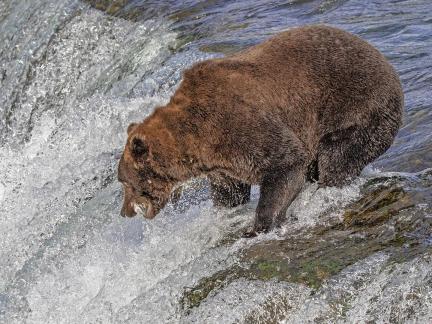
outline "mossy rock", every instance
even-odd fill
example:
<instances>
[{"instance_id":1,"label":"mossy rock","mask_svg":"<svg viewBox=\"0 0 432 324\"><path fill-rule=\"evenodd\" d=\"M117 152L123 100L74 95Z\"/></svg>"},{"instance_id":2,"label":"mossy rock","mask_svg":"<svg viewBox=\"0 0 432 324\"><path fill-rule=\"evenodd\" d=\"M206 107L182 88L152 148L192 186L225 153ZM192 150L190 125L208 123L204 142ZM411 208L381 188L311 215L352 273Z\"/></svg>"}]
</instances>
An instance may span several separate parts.
<instances>
[{"instance_id":1,"label":"mossy rock","mask_svg":"<svg viewBox=\"0 0 432 324\"><path fill-rule=\"evenodd\" d=\"M380 188L368 194L347 209L344 214L344 222L346 227L359 226L373 226L384 222L400 211L407 208L414 206L413 202L409 195L400 187L392 187L388 188Z\"/></svg>"},{"instance_id":2,"label":"mossy rock","mask_svg":"<svg viewBox=\"0 0 432 324\"><path fill-rule=\"evenodd\" d=\"M336 236L329 230L322 240L318 240L313 236L309 239L302 239L298 238L283 240L275 240L259 243L246 249L240 257L240 263L228 269L220 271L209 277L203 279L194 287L185 291L181 303L185 309L197 306L212 293L221 289L237 279L244 278L250 280L261 280L265 281L273 279L281 281L300 283L315 289L319 288L323 281L338 273L347 266L375 252L388 247L377 240L368 241L367 237L360 243L358 238L349 236L349 232L337 231ZM306 237L310 234L306 233Z\"/></svg>"},{"instance_id":3,"label":"mossy rock","mask_svg":"<svg viewBox=\"0 0 432 324\"><path fill-rule=\"evenodd\" d=\"M244 276L244 269L236 265L228 269L216 273L210 277L202 279L197 285L191 288L186 288L184 293L181 299L181 304L185 310L187 309L199 306L202 301L207 298L209 294L222 288L234 280L240 278Z\"/></svg>"},{"instance_id":4,"label":"mossy rock","mask_svg":"<svg viewBox=\"0 0 432 324\"><path fill-rule=\"evenodd\" d=\"M429 239L432 231L432 219L425 216L432 211L429 200L432 177L422 175L414 179L409 179L403 183L399 180L399 187L387 178L381 179L381 185L363 188L363 197L345 209L343 222L309 229L288 238L260 242L244 249L239 256L238 264L199 281L195 287L187 289L181 301L185 309L198 306L207 297L240 278L251 280L276 280L304 284L314 289L319 289L323 282L349 266L379 251L385 251L389 256L389 263L404 262L417 256L432 248L430 244L425 244L425 240ZM429 204L428 210L411 208L418 204ZM415 182L413 188L408 184Z\"/></svg>"}]
</instances>

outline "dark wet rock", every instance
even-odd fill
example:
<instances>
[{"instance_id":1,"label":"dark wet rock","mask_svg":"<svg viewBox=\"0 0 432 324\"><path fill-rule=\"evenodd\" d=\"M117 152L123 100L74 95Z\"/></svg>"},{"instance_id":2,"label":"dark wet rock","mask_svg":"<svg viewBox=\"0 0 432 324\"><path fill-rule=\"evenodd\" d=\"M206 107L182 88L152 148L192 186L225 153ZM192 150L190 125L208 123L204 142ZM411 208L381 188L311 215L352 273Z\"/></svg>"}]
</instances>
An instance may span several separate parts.
<instances>
[{"instance_id":1,"label":"dark wet rock","mask_svg":"<svg viewBox=\"0 0 432 324\"><path fill-rule=\"evenodd\" d=\"M110 15L115 15L119 13L127 4L131 2L130 0L82 0L87 3L88 3L93 7L96 9L103 11Z\"/></svg>"},{"instance_id":2,"label":"dark wet rock","mask_svg":"<svg viewBox=\"0 0 432 324\"><path fill-rule=\"evenodd\" d=\"M92 7L105 13L109 15L136 22L137 21L144 21L153 18L158 17L170 7L162 3L154 3L153 5L149 5L139 1L129 0L81 0L86 3L87 3Z\"/></svg>"},{"instance_id":3,"label":"dark wet rock","mask_svg":"<svg viewBox=\"0 0 432 324\"><path fill-rule=\"evenodd\" d=\"M414 205L412 198L400 187L392 187L388 188L378 189L365 196L344 212L344 222L346 227L359 226L373 226L386 221L400 211L406 208L413 207Z\"/></svg>"},{"instance_id":4,"label":"dark wet rock","mask_svg":"<svg viewBox=\"0 0 432 324\"><path fill-rule=\"evenodd\" d=\"M244 249L238 257L239 261L236 265L218 272L207 278L202 279L195 287L186 290L182 299L182 304L185 309L197 306L206 298L239 278L245 278L251 280L276 280L304 284L314 289L318 289L324 281L339 273L343 269L378 252L383 251L389 255L389 264L407 261L432 249L431 235L432 231L432 219L428 216L432 211L430 200L432 189L432 171L427 171L414 176L383 177L371 180L364 185L361 198L346 208L342 220L336 220L331 224L309 228L295 235L280 239L260 242Z\"/></svg>"}]
</instances>

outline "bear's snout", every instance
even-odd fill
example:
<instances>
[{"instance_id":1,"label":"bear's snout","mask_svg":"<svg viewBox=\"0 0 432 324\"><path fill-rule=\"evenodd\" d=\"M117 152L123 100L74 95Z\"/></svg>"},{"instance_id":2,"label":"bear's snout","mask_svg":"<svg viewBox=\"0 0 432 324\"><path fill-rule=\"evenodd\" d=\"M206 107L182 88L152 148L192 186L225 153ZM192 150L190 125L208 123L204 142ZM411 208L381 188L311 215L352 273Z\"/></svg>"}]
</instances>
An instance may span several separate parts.
<instances>
[{"instance_id":1,"label":"bear's snout","mask_svg":"<svg viewBox=\"0 0 432 324\"><path fill-rule=\"evenodd\" d=\"M124 203L121 209L120 214L122 217L133 217L139 213L143 215L144 217L148 219L152 219L156 216L157 212L156 212L155 208L153 208L151 204L138 204L134 202L128 201L130 202L124 202Z\"/></svg>"},{"instance_id":2,"label":"bear's snout","mask_svg":"<svg viewBox=\"0 0 432 324\"><path fill-rule=\"evenodd\" d=\"M120 215L123 217L132 217L136 215L136 212L132 206L132 204L130 202L128 203L125 202L122 207L121 210Z\"/></svg>"}]
</instances>

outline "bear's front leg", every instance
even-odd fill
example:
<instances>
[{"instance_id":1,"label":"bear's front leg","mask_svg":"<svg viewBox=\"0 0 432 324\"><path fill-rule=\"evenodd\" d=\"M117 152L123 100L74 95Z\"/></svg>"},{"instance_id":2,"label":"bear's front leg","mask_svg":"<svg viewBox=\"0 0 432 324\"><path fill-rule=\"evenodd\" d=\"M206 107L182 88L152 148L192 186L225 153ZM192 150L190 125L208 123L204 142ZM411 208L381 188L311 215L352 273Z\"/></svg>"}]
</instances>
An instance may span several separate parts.
<instances>
[{"instance_id":1,"label":"bear's front leg","mask_svg":"<svg viewBox=\"0 0 432 324\"><path fill-rule=\"evenodd\" d=\"M286 210L301 190L305 182L305 170L301 167L297 167L295 168L274 170L264 175L260 189L260 198L257 207L253 232L245 235L247 236L253 236L261 232L268 232L285 218Z\"/></svg>"},{"instance_id":2,"label":"bear's front leg","mask_svg":"<svg viewBox=\"0 0 432 324\"><path fill-rule=\"evenodd\" d=\"M246 204L250 199L251 186L247 184L241 182L225 175L220 175L211 177L210 176L211 186L211 194L214 205L226 207L230 208L235 207L242 204Z\"/></svg>"}]
</instances>

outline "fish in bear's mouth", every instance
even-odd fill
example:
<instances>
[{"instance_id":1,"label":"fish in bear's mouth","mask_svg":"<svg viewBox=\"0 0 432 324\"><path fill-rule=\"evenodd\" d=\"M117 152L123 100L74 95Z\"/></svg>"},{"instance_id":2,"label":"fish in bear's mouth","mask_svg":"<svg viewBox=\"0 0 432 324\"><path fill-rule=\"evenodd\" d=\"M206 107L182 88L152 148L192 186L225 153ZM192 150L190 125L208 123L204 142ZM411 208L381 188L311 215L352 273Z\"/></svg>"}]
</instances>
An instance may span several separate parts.
<instances>
[{"instance_id":1,"label":"fish in bear's mouth","mask_svg":"<svg viewBox=\"0 0 432 324\"><path fill-rule=\"evenodd\" d=\"M133 210L134 210L136 214L140 214L144 216L145 218L149 219L153 219L156 215L154 208L153 208L151 203L147 202L142 202L140 203L133 203Z\"/></svg>"}]
</instances>

